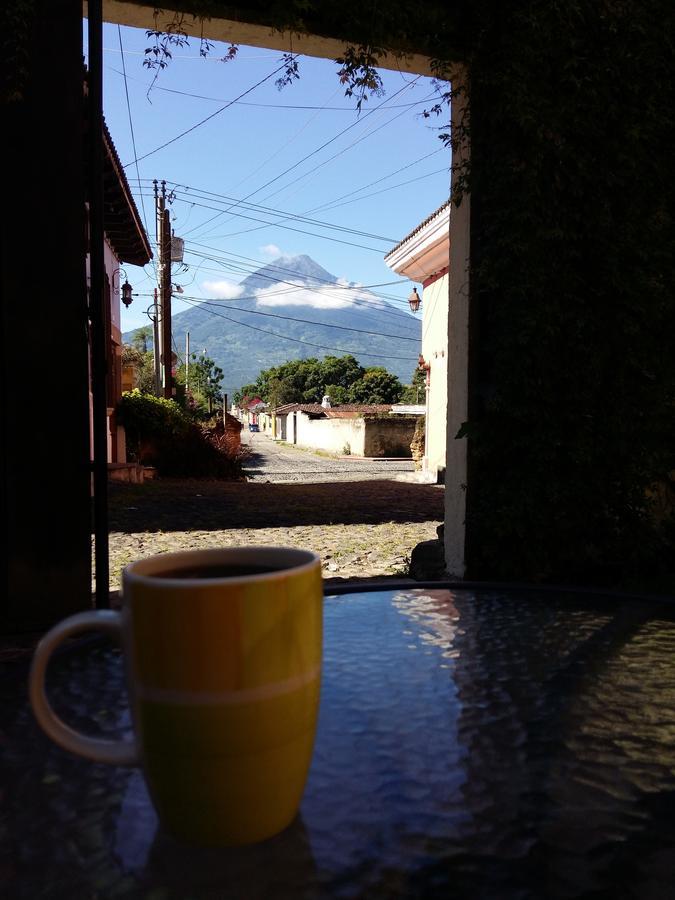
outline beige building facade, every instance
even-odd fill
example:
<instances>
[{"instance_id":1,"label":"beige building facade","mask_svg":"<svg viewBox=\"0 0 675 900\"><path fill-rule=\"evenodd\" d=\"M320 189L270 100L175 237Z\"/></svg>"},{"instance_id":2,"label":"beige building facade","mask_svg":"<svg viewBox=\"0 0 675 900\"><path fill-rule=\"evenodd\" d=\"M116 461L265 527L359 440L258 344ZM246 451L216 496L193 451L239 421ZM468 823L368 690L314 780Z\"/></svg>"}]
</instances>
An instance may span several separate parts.
<instances>
[{"instance_id":1,"label":"beige building facade","mask_svg":"<svg viewBox=\"0 0 675 900\"><path fill-rule=\"evenodd\" d=\"M423 471L425 480L445 481L448 380L448 329L450 248L449 231L450 205L449 200L419 225L385 257L385 261L396 273L422 285L422 350L419 363L426 376L425 416L426 420Z\"/></svg>"}]
</instances>

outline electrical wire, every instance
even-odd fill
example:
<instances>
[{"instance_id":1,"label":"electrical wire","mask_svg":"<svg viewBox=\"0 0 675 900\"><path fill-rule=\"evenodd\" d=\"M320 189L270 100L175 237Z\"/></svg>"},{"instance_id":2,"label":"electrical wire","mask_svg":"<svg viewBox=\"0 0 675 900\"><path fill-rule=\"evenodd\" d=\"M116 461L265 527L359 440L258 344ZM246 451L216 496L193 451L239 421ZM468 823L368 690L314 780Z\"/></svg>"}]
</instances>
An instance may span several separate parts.
<instances>
[{"instance_id":1,"label":"electrical wire","mask_svg":"<svg viewBox=\"0 0 675 900\"><path fill-rule=\"evenodd\" d=\"M227 320L241 326L285 340L331 351L358 355L372 357L379 359L389 359L409 361L416 361L418 357L397 356L369 353L358 350L353 350L342 348L330 347L305 340L299 338L295 338L245 323L239 321L221 313L209 309L203 311L211 315L214 315ZM192 301L185 301L188 305L199 306Z\"/></svg>"},{"instance_id":2,"label":"electrical wire","mask_svg":"<svg viewBox=\"0 0 675 900\"><path fill-rule=\"evenodd\" d=\"M406 85L395 93L392 97L385 100L372 110L368 111L364 116L347 126L327 141L313 150L297 162L244 197L243 200L247 200L287 174L301 164L322 150L331 143L372 115L391 99L393 99L409 87ZM195 227L187 234L196 231L199 227L200 229L225 213L218 213L217 215Z\"/></svg>"},{"instance_id":3,"label":"electrical wire","mask_svg":"<svg viewBox=\"0 0 675 900\"><path fill-rule=\"evenodd\" d=\"M419 344L420 339L398 334L391 334L379 331L374 331L305 319L281 314L269 313L251 309L240 309L236 307L228 307L228 311L235 312L240 312L245 315L257 315L276 318L318 326L324 328L334 329L390 338ZM209 306L219 305L219 298L202 298L180 295L181 300Z\"/></svg>"},{"instance_id":4,"label":"electrical wire","mask_svg":"<svg viewBox=\"0 0 675 900\"><path fill-rule=\"evenodd\" d=\"M350 241L346 241L329 235L325 235L303 229L297 228L277 222L267 222L255 216L246 215L242 213L234 214L239 218L262 223L262 227L271 227L276 226L284 230L306 235L319 239L341 244L376 253L381 255L384 252L382 248L371 247ZM214 209L214 207L192 201L192 205L209 209ZM378 238L392 244L396 243L395 239L390 239ZM176 198L183 202L187 203L191 202ZM236 232L233 234L247 233L246 231L243 232ZM257 227L248 231L259 230ZM327 225L326 228L334 228ZM191 232L187 231L186 235Z\"/></svg>"},{"instance_id":5,"label":"electrical wire","mask_svg":"<svg viewBox=\"0 0 675 900\"><path fill-rule=\"evenodd\" d=\"M318 110L319 111L354 112L354 106L339 107L335 106L325 106L261 103L233 100L229 101L224 98L216 98L159 86L155 86L154 90L167 92L194 99L220 103L227 102L238 105L261 108L282 109L290 109L306 111ZM425 99L403 104L396 104L389 107L390 109L407 108L421 105L427 102ZM150 88L150 84L142 79L131 76L126 76L131 80L136 81ZM124 74L112 66L107 66L108 70L120 75ZM107 52L117 52L112 48L106 48ZM124 51L128 54L132 51Z\"/></svg>"},{"instance_id":6,"label":"electrical wire","mask_svg":"<svg viewBox=\"0 0 675 900\"><path fill-rule=\"evenodd\" d=\"M134 160L133 162L137 162L147 158L179 140L203 125L221 113L243 97L247 95L274 76L276 74L286 67L286 63L283 64L270 73L258 82L238 96L235 100L229 102L199 122L157 147ZM122 167L126 168L133 163L128 163Z\"/></svg>"},{"instance_id":7,"label":"electrical wire","mask_svg":"<svg viewBox=\"0 0 675 900\"><path fill-rule=\"evenodd\" d=\"M380 299L403 303L407 303L407 301L397 297L379 292L372 292L374 296ZM293 270L278 266L268 265L267 268L271 268L281 273L304 277L302 273ZM283 278L276 278L270 274L260 274L260 277L278 283L283 283L296 287L297 283L285 281ZM318 276L310 276L312 280L328 286L335 286L335 282L327 279L323 279ZM220 262L219 258L202 254L197 251L191 250L187 251L199 258L203 256L214 262ZM245 274L258 274L258 269L263 263L257 263L258 268L254 269L247 269L242 265L239 271ZM355 285L345 285L344 290L356 290L367 289L367 286ZM232 256L239 257L239 254L231 253ZM204 247L206 250L215 248ZM196 243L195 246L205 246ZM237 264L230 264L234 267ZM307 288L309 291L314 289Z\"/></svg>"},{"instance_id":8,"label":"electrical wire","mask_svg":"<svg viewBox=\"0 0 675 900\"><path fill-rule=\"evenodd\" d=\"M444 148L440 148L421 157L390 173L349 192L311 209L306 212L312 213L325 208L332 208L335 206L347 205L340 202L353 195L374 186L403 171L443 151ZM355 201L345 201L348 202L357 202Z\"/></svg>"},{"instance_id":9,"label":"electrical wire","mask_svg":"<svg viewBox=\"0 0 675 900\"><path fill-rule=\"evenodd\" d=\"M300 175L276 191L266 195L262 200L267 200L285 191L294 184L316 174L319 170L363 141L369 138L383 128L387 126L404 114L404 111L392 117L376 128L370 130L365 134L358 138L335 154L317 165L311 170ZM218 237L227 238L251 233L270 226L262 225L225 234ZM286 220L283 218L269 224L273 226L277 225L284 227L281 223ZM207 232L203 232L200 236L204 237L208 234L212 233L213 228Z\"/></svg>"},{"instance_id":10,"label":"electrical wire","mask_svg":"<svg viewBox=\"0 0 675 900\"><path fill-rule=\"evenodd\" d=\"M375 304L364 297L352 297L349 301L350 305L364 311L381 313L390 318L402 319L409 325L411 315L396 311L388 302ZM322 295L320 290L310 288L304 285L296 285L296 286L278 290L265 289L265 297L276 297L288 295L296 292L300 288L305 291ZM252 294L248 295L242 295L230 298L212 298L220 304L232 304L235 309L234 304L240 301L253 300L259 300L259 294ZM344 286L337 284L331 284L332 289L357 291L361 288L350 286ZM224 270L204 268L204 271L222 275ZM275 283L280 283L274 279L270 279ZM398 300L402 304L408 301ZM289 305L297 305L292 303Z\"/></svg>"},{"instance_id":11,"label":"electrical wire","mask_svg":"<svg viewBox=\"0 0 675 900\"><path fill-rule=\"evenodd\" d=\"M291 277L307 277L300 271L273 264L266 264L231 252L227 252L196 243L193 245L188 243L188 248L193 246L202 247L206 250L212 250L216 254L225 252L225 259L219 256L210 254L203 254L198 251L192 250L187 251L199 258L205 256L213 262L222 262L227 268L228 264L233 271L238 271L247 275L252 274L258 274L260 267L269 269ZM373 295L379 299L390 300L397 302L404 302L400 297L382 292L372 291ZM322 278L316 275L310 275L311 280L321 285L336 286L337 282L333 280ZM370 286L356 283L350 283L344 286L345 290L353 289L355 290L366 289L370 290ZM261 277L279 283L296 284L296 282L287 282L282 278L275 277L270 274L261 274ZM227 256L233 256L237 259L251 260L249 262L241 263L228 261ZM391 283L400 284L409 284L399 281Z\"/></svg>"},{"instance_id":12,"label":"electrical wire","mask_svg":"<svg viewBox=\"0 0 675 900\"><path fill-rule=\"evenodd\" d=\"M135 140L135 136L132 117L124 57L124 53L122 45L122 36L119 24L117 27L121 58L122 62L126 103L128 114L129 123L134 159L133 163L135 164L141 202L144 223L147 237L149 237L149 231L147 217L141 186L141 181Z\"/></svg>"},{"instance_id":13,"label":"electrical wire","mask_svg":"<svg viewBox=\"0 0 675 900\"><path fill-rule=\"evenodd\" d=\"M444 167L414 178L381 189L351 200L348 200L343 203L337 203L327 208L334 209L356 202L373 197L391 190L408 185L432 176L440 174L444 172L449 173L449 168L444 166ZM219 238L225 236L216 236Z\"/></svg>"},{"instance_id":14,"label":"electrical wire","mask_svg":"<svg viewBox=\"0 0 675 900\"><path fill-rule=\"evenodd\" d=\"M266 207L259 204L247 203L242 200L202 189L188 186L183 186L176 184L175 188L171 190L172 197L183 202L190 203L206 208L215 209L205 204L200 204L192 200L193 195L199 199L214 202L222 201L226 203L232 202L240 206L249 212L256 212L261 214L278 215L285 217L281 220L295 219L304 224L330 229L357 236L365 237L389 243L397 243L397 238L387 237L308 217L303 214L290 213L271 207ZM185 187L184 191L179 188Z\"/></svg>"}]
</instances>

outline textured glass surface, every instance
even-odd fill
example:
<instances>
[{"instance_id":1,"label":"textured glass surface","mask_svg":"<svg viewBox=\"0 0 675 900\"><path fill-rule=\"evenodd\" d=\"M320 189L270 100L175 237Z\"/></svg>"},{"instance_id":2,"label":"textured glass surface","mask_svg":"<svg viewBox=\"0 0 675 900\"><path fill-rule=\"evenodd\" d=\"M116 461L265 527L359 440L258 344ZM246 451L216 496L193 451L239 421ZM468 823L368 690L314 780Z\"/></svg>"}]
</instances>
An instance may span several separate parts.
<instances>
[{"instance_id":1,"label":"textured glass surface","mask_svg":"<svg viewBox=\"0 0 675 900\"><path fill-rule=\"evenodd\" d=\"M26 672L8 664L0 679L2 774L0 896L10 898L242 898L446 898L675 898L675 604L568 593L415 589L326 597L323 679L319 728L310 776L298 819L281 835L263 844L236 850L197 850L182 846L160 832L140 772L89 763L58 749L38 729L27 702ZM120 652L104 643L57 656L49 668L50 696L57 711L75 727L113 736L129 732Z\"/></svg>"}]
</instances>

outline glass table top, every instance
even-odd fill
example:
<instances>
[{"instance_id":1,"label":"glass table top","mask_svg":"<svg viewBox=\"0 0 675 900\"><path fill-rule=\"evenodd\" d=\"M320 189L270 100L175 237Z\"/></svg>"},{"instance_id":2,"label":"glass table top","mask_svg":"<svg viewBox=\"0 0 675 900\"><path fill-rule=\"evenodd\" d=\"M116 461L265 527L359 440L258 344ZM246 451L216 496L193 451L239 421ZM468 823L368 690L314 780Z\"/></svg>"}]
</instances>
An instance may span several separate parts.
<instances>
[{"instance_id":1,"label":"glass table top","mask_svg":"<svg viewBox=\"0 0 675 900\"><path fill-rule=\"evenodd\" d=\"M140 772L90 763L64 752L41 733L28 706L25 669L7 666L0 677L0 740L2 795L0 810L0 896L11 898L242 898L466 898L675 897L675 602L576 593L408 587L325 596L322 703L313 761L299 816L284 833L262 844L239 849L203 850L185 847L160 831ZM125 735L130 727L120 651L101 640L60 654L50 665L50 696L55 710L75 728L111 736Z\"/></svg>"}]
</instances>

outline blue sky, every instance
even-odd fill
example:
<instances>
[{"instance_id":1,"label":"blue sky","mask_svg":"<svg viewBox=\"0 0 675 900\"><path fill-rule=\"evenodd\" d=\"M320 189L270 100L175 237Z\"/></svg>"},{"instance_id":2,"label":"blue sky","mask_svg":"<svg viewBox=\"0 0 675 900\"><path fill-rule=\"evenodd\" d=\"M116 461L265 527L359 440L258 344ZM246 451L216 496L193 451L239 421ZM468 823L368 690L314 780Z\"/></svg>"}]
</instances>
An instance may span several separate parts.
<instances>
[{"instance_id":1,"label":"blue sky","mask_svg":"<svg viewBox=\"0 0 675 900\"><path fill-rule=\"evenodd\" d=\"M185 297L221 297L236 303L238 284L248 273L280 255L306 254L338 278L364 285L379 285L371 291L403 306L412 286L385 265L384 254L448 198L450 153L437 136L445 119L421 117L439 93L431 78L383 70L384 96L369 98L358 115L355 99L345 97L335 61L298 57L300 79L280 90L275 83L282 63L280 51L241 46L232 61L220 62L228 46L216 43L205 60L199 53L199 40L190 37L188 46L173 49L173 59L158 75L142 65L150 42L143 30L105 24L104 29L104 116L155 250L153 179L166 181L174 233L185 239L185 271L174 264L173 282L182 285ZM156 282L152 263L144 269L124 266L136 296L129 310L122 309L122 331L150 324L146 314ZM173 302L174 315L189 306L176 295ZM295 300L320 307L317 295Z\"/></svg>"}]
</instances>

